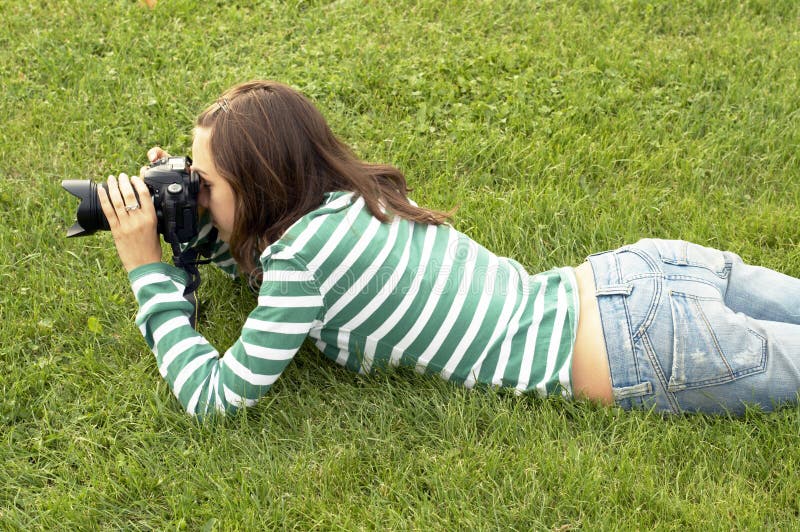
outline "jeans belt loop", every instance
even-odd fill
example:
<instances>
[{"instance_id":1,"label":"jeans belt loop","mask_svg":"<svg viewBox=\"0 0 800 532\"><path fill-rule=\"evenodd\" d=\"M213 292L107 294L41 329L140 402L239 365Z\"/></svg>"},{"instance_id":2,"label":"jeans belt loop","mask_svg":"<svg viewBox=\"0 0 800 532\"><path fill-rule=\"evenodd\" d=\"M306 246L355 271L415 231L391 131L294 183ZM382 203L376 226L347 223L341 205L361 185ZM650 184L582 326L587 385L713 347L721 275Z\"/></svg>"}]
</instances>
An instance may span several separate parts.
<instances>
[{"instance_id":1,"label":"jeans belt loop","mask_svg":"<svg viewBox=\"0 0 800 532\"><path fill-rule=\"evenodd\" d=\"M631 284L625 283L627 284L608 285L601 287L597 288L595 292L595 296L629 295L631 294L633 287Z\"/></svg>"}]
</instances>

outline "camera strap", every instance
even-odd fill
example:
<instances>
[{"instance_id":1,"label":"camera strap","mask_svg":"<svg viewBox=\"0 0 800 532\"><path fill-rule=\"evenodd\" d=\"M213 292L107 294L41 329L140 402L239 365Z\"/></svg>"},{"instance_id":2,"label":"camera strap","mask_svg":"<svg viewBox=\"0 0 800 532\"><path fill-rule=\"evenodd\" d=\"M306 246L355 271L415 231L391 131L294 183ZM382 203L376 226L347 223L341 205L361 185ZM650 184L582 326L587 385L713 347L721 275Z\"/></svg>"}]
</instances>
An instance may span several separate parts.
<instances>
[{"instance_id":1,"label":"camera strap","mask_svg":"<svg viewBox=\"0 0 800 532\"><path fill-rule=\"evenodd\" d=\"M197 301L196 292L202 281L198 267L198 265L211 263L212 259L197 259L201 256L210 257L213 251L213 246L217 238L217 229L213 227L205 242L202 246L191 247L181 250L180 244L174 241L170 242L173 252L173 262L175 266L186 272L189 277L189 281L184 290L183 296L188 302L192 304L193 309L190 317L190 324L195 329L199 310Z\"/></svg>"}]
</instances>

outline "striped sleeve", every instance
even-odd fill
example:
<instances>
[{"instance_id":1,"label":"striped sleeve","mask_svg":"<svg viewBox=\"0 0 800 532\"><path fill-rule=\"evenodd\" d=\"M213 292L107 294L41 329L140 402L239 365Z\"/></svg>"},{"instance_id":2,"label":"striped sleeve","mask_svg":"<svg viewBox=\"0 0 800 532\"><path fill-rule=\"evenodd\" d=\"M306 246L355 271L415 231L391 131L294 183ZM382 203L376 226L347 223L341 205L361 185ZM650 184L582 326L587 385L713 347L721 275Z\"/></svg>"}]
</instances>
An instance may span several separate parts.
<instances>
[{"instance_id":1,"label":"striped sleeve","mask_svg":"<svg viewBox=\"0 0 800 532\"><path fill-rule=\"evenodd\" d=\"M164 263L147 265L133 270L129 276L133 290L140 307L136 321L147 343L154 352L159 370L182 405L189 414L202 416L215 411L232 413L242 406L250 406L266 393L292 359L323 311L323 302L315 278L299 260L293 258L286 260L271 260L265 272L256 308L250 313L236 342L220 357L219 352L188 323L192 308L182 297L185 277L182 271Z\"/></svg>"}]
</instances>

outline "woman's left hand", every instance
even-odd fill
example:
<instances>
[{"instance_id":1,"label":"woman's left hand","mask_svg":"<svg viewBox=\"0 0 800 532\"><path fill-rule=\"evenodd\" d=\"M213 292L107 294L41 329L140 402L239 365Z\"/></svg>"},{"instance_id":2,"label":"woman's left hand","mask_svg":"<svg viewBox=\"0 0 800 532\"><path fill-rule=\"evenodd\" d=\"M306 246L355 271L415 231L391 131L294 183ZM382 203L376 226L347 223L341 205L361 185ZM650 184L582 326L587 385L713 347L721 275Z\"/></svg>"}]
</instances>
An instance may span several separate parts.
<instances>
[{"instance_id":1,"label":"woman's left hand","mask_svg":"<svg viewBox=\"0 0 800 532\"><path fill-rule=\"evenodd\" d=\"M162 253L159 237L157 231L157 215L148 189L143 180L136 175L129 179L126 174L120 174L119 179L109 175L107 182L108 193L104 187L98 186L98 195L103 212L107 218L116 247L124 268L129 272L140 266L161 261Z\"/></svg>"}]
</instances>

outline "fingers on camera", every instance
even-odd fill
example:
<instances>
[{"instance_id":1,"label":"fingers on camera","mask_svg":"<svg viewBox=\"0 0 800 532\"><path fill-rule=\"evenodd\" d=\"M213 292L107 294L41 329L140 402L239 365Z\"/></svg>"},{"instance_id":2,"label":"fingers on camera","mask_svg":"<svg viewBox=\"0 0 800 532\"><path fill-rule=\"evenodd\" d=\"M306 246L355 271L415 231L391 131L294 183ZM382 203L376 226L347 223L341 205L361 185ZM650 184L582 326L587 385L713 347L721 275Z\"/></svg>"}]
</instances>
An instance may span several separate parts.
<instances>
[{"instance_id":1,"label":"fingers on camera","mask_svg":"<svg viewBox=\"0 0 800 532\"><path fill-rule=\"evenodd\" d=\"M147 151L148 158L152 163L168 155L168 153L160 147L154 147Z\"/></svg>"},{"instance_id":2,"label":"fingers on camera","mask_svg":"<svg viewBox=\"0 0 800 532\"><path fill-rule=\"evenodd\" d=\"M118 224L118 217L114 206L111 199L111 191L116 188L115 183L113 180L113 176L109 176L108 181L108 191L102 187L98 187L98 195L100 202L101 208L108 221L110 228L115 228Z\"/></svg>"},{"instance_id":3,"label":"fingers on camera","mask_svg":"<svg viewBox=\"0 0 800 532\"><path fill-rule=\"evenodd\" d=\"M119 179L113 175L110 175L108 179L108 195L114 208L118 211L124 211L125 203L122 193L123 181L128 179L125 174L120 174Z\"/></svg>"},{"instance_id":4,"label":"fingers on camera","mask_svg":"<svg viewBox=\"0 0 800 532\"><path fill-rule=\"evenodd\" d=\"M143 179L138 176L132 176L131 182L138 196L141 208L145 211L154 210L154 206L151 200L149 190Z\"/></svg>"},{"instance_id":5,"label":"fingers on camera","mask_svg":"<svg viewBox=\"0 0 800 532\"><path fill-rule=\"evenodd\" d=\"M134 193L133 187L131 183L130 178L124 173L120 175L120 190L124 203L127 212L133 209L128 208L135 205L138 205L138 201Z\"/></svg>"}]
</instances>

